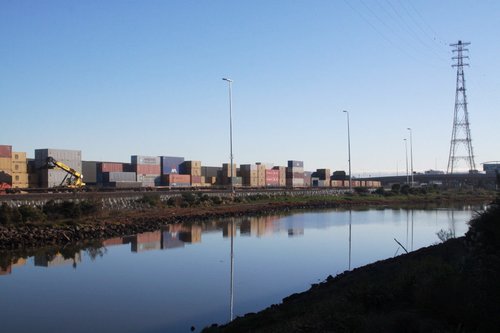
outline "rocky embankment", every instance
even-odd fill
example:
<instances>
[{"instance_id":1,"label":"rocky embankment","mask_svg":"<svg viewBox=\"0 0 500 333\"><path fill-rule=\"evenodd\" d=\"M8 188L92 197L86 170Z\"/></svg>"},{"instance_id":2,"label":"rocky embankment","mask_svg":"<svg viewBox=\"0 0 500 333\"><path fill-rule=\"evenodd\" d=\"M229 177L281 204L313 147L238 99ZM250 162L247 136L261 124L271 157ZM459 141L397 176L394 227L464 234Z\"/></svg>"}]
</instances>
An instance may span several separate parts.
<instances>
[{"instance_id":1,"label":"rocky embankment","mask_svg":"<svg viewBox=\"0 0 500 333\"><path fill-rule=\"evenodd\" d=\"M272 306L256 314L250 313L224 326L213 325L205 329L204 333L217 332L406 332L500 332L500 285L497 280L500 275L500 199L472 220L466 236L390 259L374 263L334 277L329 277L322 283L313 286L308 291L285 298L281 304Z\"/></svg>"},{"instance_id":2,"label":"rocky embankment","mask_svg":"<svg viewBox=\"0 0 500 333\"><path fill-rule=\"evenodd\" d=\"M322 209L338 207L337 203L293 203L225 205L214 207L182 208L157 208L138 211L130 211L120 214L103 215L81 219L58 221L54 223L28 223L0 226L0 250L9 250L40 247L50 245L65 245L84 241L126 236L149 231L155 231L168 224L202 221L211 219L244 216L253 216L274 213L285 213L297 209Z\"/></svg>"},{"instance_id":3,"label":"rocky embankment","mask_svg":"<svg viewBox=\"0 0 500 333\"><path fill-rule=\"evenodd\" d=\"M374 197L344 197L333 200L311 199L304 196L304 200L288 201L264 201L255 203L249 202L222 202L215 205L210 201L206 206L200 205L193 207L167 207L162 203L156 202L154 207L149 207L151 200L134 201L142 207L135 209L107 209L99 208L98 212L76 218L60 218L61 210L65 212L78 208L79 212L86 207L79 207L77 203L65 202L54 204L58 218L52 220L45 217L43 221L9 223L0 225L0 250L34 248L49 245L65 245L85 241L127 236L138 233L157 230L168 224L208 220L208 219L269 214L279 214L286 213L292 210L317 209L325 209L343 207L347 208L356 207L398 205L430 204L434 202L426 198L415 198L411 200L396 200L392 201L387 199L374 200ZM64 203L70 203L70 207L65 207ZM33 213L32 205L29 212ZM485 202L483 197L479 202Z\"/></svg>"}]
</instances>

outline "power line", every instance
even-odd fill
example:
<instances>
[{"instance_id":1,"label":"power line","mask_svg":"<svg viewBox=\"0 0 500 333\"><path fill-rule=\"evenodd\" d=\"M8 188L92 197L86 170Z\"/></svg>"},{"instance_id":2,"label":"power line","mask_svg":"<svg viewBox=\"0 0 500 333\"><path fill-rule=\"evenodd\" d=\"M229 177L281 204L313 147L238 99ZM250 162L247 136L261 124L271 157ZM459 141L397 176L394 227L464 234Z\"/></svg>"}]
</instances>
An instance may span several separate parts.
<instances>
[{"instance_id":1,"label":"power line","mask_svg":"<svg viewBox=\"0 0 500 333\"><path fill-rule=\"evenodd\" d=\"M431 52L438 58L443 61L447 62L448 60L441 55L437 52L436 51L433 46L429 44L419 36L419 35L412 27L403 17L401 14L393 4L390 0L386 0L385 2L389 5L392 10L396 15L397 18L399 19L398 22L401 22L400 26L401 26L416 40L423 46Z\"/></svg>"}]
</instances>

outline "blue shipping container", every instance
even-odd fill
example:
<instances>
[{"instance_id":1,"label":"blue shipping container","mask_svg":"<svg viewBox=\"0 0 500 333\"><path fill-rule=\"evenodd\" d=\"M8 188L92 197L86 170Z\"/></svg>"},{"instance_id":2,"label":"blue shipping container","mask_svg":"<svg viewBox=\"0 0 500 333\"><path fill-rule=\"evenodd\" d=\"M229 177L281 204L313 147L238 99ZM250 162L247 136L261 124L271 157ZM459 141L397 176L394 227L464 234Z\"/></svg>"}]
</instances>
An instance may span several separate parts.
<instances>
[{"instance_id":1,"label":"blue shipping container","mask_svg":"<svg viewBox=\"0 0 500 333\"><path fill-rule=\"evenodd\" d=\"M160 156L161 162L161 173L164 174L179 173L179 167L184 161L184 157Z\"/></svg>"}]
</instances>

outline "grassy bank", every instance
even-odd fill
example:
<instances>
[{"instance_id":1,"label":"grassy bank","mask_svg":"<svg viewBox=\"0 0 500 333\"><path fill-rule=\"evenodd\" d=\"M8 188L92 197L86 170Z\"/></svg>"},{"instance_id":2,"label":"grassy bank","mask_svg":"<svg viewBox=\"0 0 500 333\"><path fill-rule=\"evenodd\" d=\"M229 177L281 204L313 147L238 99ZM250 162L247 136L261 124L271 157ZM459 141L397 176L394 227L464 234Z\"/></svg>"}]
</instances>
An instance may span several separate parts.
<instances>
[{"instance_id":1,"label":"grassy bank","mask_svg":"<svg viewBox=\"0 0 500 333\"><path fill-rule=\"evenodd\" d=\"M212 326L203 332L496 332L500 331L500 285L497 280L500 275L500 201L496 200L486 211L478 215L470 221L470 228L465 237L450 240L444 243L419 250L409 254L374 263L334 277L328 277L325 282L315 285L308 291L285 298L282 304L273 306L256 314L248 314L224 326Z\"/></svg>"}]
</instances>

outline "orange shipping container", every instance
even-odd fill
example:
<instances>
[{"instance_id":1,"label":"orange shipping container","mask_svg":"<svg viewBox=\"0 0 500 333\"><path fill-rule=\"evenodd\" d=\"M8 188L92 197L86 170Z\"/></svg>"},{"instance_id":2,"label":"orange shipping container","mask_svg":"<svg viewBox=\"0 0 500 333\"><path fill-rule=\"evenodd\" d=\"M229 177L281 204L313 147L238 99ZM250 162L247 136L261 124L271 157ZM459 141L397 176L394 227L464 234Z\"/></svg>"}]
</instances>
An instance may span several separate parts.
<instances>
[{"instance_id":1,"label":"orange shipping container","mask_svg":"<svg viewBox=\"0 0 500 333\"><path fill-rule=\"evenodd\" d=\"M15 173L27 173L27 163L25 162L19 162L13 161L12 164L12 172Z\"/></svg>"},{"instance_id":2,"label":"orange shipping container","mask_svg":"<svg viewBox=\"0 0 500 333\"><path fill-rule=\"evenodd\" d=\"M12 159L8 157L0 157L0 170L2 170L10 173L12 169Z\"/></svg>"},{"instance_id":3,"label":"orange shipping container","mask_svg":"<svg viewBox=\"0 0 500 333\"><path fill-rule=\"evenodd\" d=\"M26 152L12 152L12 161L15 162L27 162L27 156Z\"/></svg>"}]
</instances>

